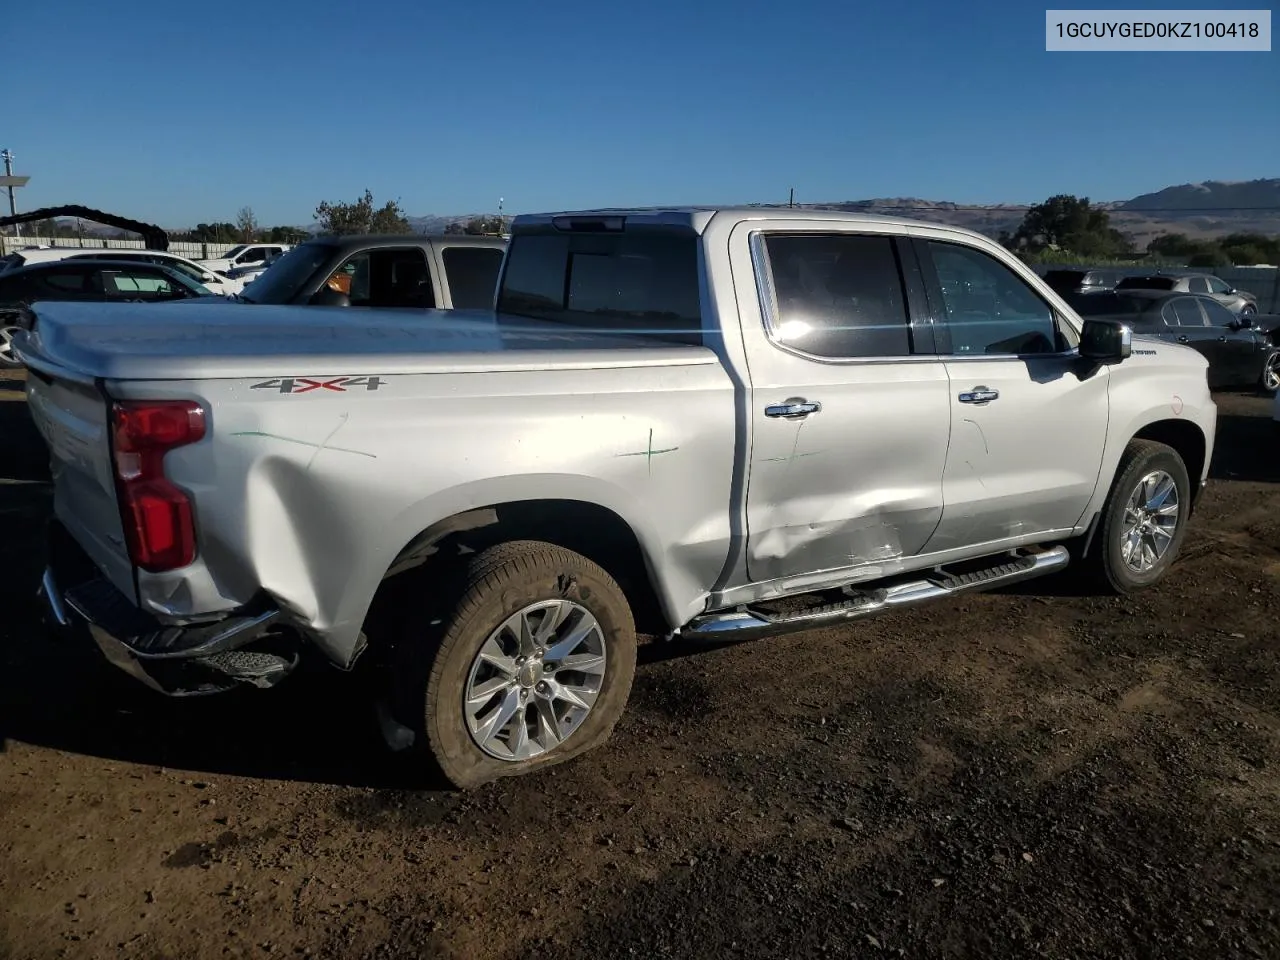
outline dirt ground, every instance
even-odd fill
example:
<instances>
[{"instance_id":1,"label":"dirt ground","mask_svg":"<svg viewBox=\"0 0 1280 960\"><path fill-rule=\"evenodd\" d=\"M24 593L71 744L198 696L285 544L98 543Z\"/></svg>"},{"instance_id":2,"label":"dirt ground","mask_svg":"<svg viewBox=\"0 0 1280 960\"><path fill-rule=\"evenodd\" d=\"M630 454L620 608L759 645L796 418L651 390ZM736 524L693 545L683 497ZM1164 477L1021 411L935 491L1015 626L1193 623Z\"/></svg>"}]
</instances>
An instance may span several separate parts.
<instances>
[{"instance_id":1,"label":"dirt ground","mask_svg":"<svg viewBox=\"0 0 1280 960\"><path fill-rule=\"evenodd\" d=\"M351 699L336 672L297 677L273 693L189 702L152 697L86 651L48 642L35 627L33 595L41 565L37 533L51 501L43 455L19 394L0 401L0 617L0 958L297 956L370 958L663 957L1280 957L1280 444L1261 397L1223 396L1213 483L1172 576L1141 599L1080 598L1050 579L860 624L697 653L646 647L628 712L607 747L537 777L501 783L469 795L411 789L382 749L369 708Z\"/></svg>"}]
</instances>

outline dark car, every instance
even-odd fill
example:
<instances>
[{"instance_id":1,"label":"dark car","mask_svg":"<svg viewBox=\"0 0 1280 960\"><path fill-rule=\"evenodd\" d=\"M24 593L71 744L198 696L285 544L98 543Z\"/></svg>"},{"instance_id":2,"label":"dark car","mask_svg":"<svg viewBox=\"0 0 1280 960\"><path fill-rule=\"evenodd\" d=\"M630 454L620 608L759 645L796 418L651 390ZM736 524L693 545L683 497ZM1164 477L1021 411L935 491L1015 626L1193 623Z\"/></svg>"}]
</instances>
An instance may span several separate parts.
<instances>
[{"instance_id":1,"label":"dark car","mask_svg":"<svg viewBox=\"0 0 1280 960\"><path fill-rule=\"evenodd\" d=\"M39 301L156 302L168 302L206 297L217 299L208 289L184 275L160 264L99 260L57 260L9 270L0 275L0 366L11 367L19 365L12 352L13 335L27 315L23 309L26 305Z\"/></svg>"},{"instance_id":2,"label":"dark car","mask_svg":"<svg viewBox=\"0 0 1280 960\"><path fill-rule=\"evenodd\" d=\"M1219 277L1210 274L1163 271L1147 275L1126 277L1115 286L1116 290L1149 290L1173 293L1191 293L1210 297L1236 316L1257 315L1257 297L1252 293L1236 289Z\"/></svg>"},{"instance_id":3,"label":"dark car","mask_svg":"<svg viewBox=\"0 0 1280 960\"><path fill-rule=\"evenodd\" d=\"M1118 289L1114 292L1073 296L1068 300L1081 316L1110 318L1126 322L1136 334L1188 345L1205 355L1209 362L1208 380L1211 388L1250 387L1272 392L1280 388L1280 350L1273 335L1258 327L1251 316L1236 317L1211 296L1144 289Z\"/></svg>"},{"instance_id":4,"label":"dark car","mask_svg":"<svg viewBox=\"0 0 1280 960\"><path fill-rule=\"evenodd\" d=\"M302 243L283 255L247 286L237 299L248 304L312 304L316 305L423 308L492 308L506 243L502 238L467 235L438 236L326 236Z\"/></svg>"}]
</instances>

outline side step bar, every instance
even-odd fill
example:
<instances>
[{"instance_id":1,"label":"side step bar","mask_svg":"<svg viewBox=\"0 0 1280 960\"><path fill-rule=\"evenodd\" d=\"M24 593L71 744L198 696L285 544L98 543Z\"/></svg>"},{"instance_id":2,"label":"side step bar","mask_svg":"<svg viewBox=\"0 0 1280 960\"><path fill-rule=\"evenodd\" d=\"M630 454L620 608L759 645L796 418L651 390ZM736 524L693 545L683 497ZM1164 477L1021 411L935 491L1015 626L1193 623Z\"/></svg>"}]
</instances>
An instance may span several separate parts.
<instances>
[{"instance_id":1,"label":"side step bar","mask_svg":"<svg viewBox=\"0 0 1280 960\"><path fill-rule=\"evenodd\" d=\"M795 615L776 615L753 609L748 606L699 616L673 635L673 639L712 643L734 643L803 630L827 627L936 600L961 593L1005 585L1058 571L1069 563L1067 547L1057 546L1043 552L1018 554L1007 560L973 572L949 575L942 567L923 578L858 592L851 599L809 608Z\"/></svg>"}]
</instances>

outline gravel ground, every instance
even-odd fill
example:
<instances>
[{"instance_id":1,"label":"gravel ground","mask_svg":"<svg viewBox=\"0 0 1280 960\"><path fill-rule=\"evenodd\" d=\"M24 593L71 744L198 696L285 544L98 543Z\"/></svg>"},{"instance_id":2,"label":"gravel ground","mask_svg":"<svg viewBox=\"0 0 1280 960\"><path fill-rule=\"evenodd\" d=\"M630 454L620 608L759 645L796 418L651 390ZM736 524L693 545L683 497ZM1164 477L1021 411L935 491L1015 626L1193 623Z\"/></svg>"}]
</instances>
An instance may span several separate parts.
<instances>
[{"instance_id":1,"label":"gravel ground","mask_svg":"<svg viewBox=\"0 0 1280 960\"><path fill-rule=\"evenodd\" d=\"M51 498L40 447L13 379L0 383L0 556L0 958L308 956L407 958L814 956L991 957L1280 957L1280 448L1263 398L1223 395L1214 480L1171 578L1137 600L1079 597L1050 579L860 624L693 654L646 646L628 713L605 748L537 777L500 783L468 795L413 788L382 751L371 714L330 671L296 677L274 693L183 702L151 697L85 651L45 642L34 625L32 597L41 563L36 535Z\"/></svg>"}]
</instances>

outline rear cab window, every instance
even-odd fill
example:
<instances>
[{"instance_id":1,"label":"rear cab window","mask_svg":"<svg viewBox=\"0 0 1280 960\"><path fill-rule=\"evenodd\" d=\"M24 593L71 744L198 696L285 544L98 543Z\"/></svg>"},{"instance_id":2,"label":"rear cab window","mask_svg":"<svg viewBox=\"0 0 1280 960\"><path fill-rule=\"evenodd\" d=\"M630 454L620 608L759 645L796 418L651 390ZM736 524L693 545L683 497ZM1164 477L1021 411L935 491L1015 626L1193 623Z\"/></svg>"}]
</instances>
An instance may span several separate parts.
<instances>
[{"instance_id":1,"label":"rear cab window","mask_svg":"<svg viewBox=\"0 0 1280 960\"><path fill-rule=\"evenodd\" d=\"M697 235L690 230L667 227L616 228L590 229L596 221L590 221L581 229L570 230L539 224L512 236L496 307L501 314L631 335L649 336L691 345L703 345Z\"/></svg>"}]
</instances>

